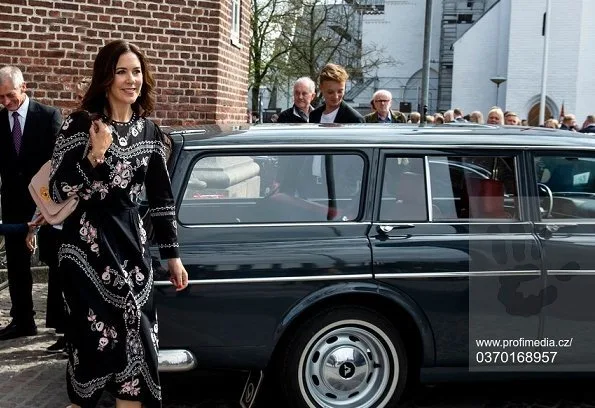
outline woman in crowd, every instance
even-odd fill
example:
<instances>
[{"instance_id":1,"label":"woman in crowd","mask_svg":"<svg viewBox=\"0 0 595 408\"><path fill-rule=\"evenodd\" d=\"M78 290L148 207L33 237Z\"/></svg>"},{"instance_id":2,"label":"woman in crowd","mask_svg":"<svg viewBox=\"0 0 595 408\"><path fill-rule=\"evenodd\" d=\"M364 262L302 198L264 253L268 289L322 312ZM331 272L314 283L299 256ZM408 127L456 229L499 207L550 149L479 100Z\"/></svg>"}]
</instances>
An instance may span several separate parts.
<instances>
[{"instance_id":1,"label":"woman in crowd","mask_svg":"<svg viewBox=\"0 0 595 408\"><path fill-rule=\"evenodd\" d=\"M157 340L157 323L152 294L153 276L146 234L138 210L137 199L145 187L156 239L162 259L167 259L170 279L178 291L187 287L187 273L179 257L174 213L175 207L166 165L166 154L163 135L158 127L146 118L153 110L155 102L154 80L145 58L137 47L119 39L104 46L95 59L90 86L82 101L82 110L67 117L61 128L52 159L50 186L53 201L59 202L76 193L80 198L77 208L65 221L59 255L61 272L64 279L64 295L69 312L66 335L68 340L67 390L73 407L95 407L104 389L116 396L116 407L161 407L161 392L158 375Z\"/></svg>"},{"instance_id":2,"label":"woman in crowd","mask_svg":"<svg viewBox=\"0 0 595 408\"><path fill-rule=\"evenodd\" d=\"M470 122L476 123L479 124L484 124L484 120L483 115L480 111L472 111L470 115Z\"/></svg>"},{"instance_id":3,"label":"woman in crowd","mask_svg":"<svg viewBox=\"0 0 595 408\"><path fill-rule=\"evenodd\" d=\"M501 108L495 106L490 109L488 113L487 120L487 124L498 125L503 125L504 123L504 114Z\"/></svg>"}]
</instances>

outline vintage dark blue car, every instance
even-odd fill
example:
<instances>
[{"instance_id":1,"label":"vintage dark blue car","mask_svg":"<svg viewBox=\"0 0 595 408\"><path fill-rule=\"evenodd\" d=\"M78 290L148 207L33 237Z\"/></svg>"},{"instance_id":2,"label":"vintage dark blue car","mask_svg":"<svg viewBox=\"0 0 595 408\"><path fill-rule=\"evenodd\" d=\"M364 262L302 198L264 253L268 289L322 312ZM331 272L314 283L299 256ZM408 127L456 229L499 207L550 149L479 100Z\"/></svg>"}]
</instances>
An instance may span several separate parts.
<instances>
[{"instance_id":1,"label":"vintage dark blue car","mask_svg":"<svg viewBox=\"0 0 595 408\"><path fill-rule=\"evenodd\" d=\"M246 128L209 126L195 129L167 129L173 147L169 164L176 204L181 256L191 279L187 290L176 293L165 276L157 272L156 293L160 322L160 366L163 371L202 369L236 369L264 375L283 407L340 408L395 407L409 383L452 379L455 373L477 376L502 371L524 374L543 371L594 371L595 304L595 140L552 129L463 125L417 127L390 125L265 125ZM251 405L252 389L244 405Z\"/></svg>"}]
</instances>

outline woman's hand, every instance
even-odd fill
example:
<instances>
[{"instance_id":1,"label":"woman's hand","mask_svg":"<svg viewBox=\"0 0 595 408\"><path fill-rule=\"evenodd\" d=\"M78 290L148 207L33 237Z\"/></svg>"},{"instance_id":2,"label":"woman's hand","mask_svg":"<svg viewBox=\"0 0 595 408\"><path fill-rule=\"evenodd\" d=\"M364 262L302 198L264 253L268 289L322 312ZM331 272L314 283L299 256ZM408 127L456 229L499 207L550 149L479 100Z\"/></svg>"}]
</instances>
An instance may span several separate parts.
<instances>
[{"instance_id":1,"label":"woman's hand","mask_svg":"<svg viewBox=\"0 0 595 408\"><path fill-rule=\"evenodd\" d=\"M47 224L47 222L41 213L37 214L36 214L35 218L30 222L28 224L29 230L30 232L32 228L35 228Z\"/></svg>"},{"instance_id":2,"label":"woman's hand","mask_svg":"<svg viewBox=\"0 0 595 408\"><path fill-rule=\"evenodd\" d=\"M110 127L101 120L93 120L89 131L90 137L90 146L91 146L89 154L94 158L103 158L103 157L113 141L113 137L111 132Z\"/></svg>"},{"instance_id":3,"label":"woman's hand","mask_svg":"<svg viewBox=\"0 0 595 408\"><path fill-rule=\"evenodd\" d=\"M170 275L170 282L176 287L176 291L180 291L186 288L188 284L188 274L183 265L180 258L173 258L168 260L168 268Z\"/></svg>"}]
</instances>

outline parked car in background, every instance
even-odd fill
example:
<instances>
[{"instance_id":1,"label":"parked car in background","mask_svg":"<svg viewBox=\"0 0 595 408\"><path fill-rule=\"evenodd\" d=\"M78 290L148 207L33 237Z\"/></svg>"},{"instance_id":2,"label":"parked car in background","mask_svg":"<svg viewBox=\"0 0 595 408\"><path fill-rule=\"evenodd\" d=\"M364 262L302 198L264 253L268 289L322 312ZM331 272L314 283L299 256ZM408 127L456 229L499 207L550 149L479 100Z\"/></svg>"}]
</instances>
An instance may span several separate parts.
<instances>
[{"instance_id":1,"label":"parked car in background","mask_svg":"<svg viewBox=\"0 0 595 408\"><path fill-rule=\"evenodd\" d=\"M505 371L528 375L536 371L593 371L594 289L595 257L595 141L552 129L455 124L435 127L415 127L404 125L272 125L246 128L209 126L195 129L166 129L173 150L168 162L174 191L181 257L189 273L189 289L175 293L165 274L156 273L156 292L160 321L160 366L163 371L202 369L233 369L250 371L278 392L279 406L322 408L395 407L407 386L418 381L450 380Z\"/></svg>"}]
</instances>

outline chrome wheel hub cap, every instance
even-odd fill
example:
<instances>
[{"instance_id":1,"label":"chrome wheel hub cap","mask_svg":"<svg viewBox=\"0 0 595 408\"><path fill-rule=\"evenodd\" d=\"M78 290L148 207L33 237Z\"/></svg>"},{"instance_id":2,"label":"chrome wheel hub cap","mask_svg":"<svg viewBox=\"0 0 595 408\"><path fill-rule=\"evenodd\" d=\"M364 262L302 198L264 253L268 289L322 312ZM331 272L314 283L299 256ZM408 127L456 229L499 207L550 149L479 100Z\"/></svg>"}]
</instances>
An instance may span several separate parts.
<instances>
[{"instance_id":1,"label":"chrome wheel hub cap","mask_svg":"<svg viewBox=\"0 0 595 408\"><path fill-rule=\"evenodd\" d=\"M391 366L393 367L394 375L398 375L398 365L393 366L385 346L380 337L369 331L358 327L343 327L332 330L309 343L309 347L304 351L300 365L305 386L315 402L324 407L351 408L363 408L375 406L385 390L391 376Z\"/></svg>"}]
</instances>

